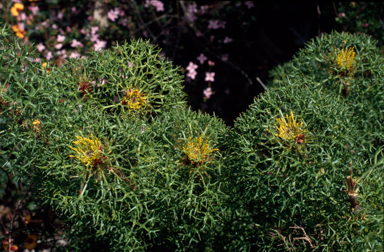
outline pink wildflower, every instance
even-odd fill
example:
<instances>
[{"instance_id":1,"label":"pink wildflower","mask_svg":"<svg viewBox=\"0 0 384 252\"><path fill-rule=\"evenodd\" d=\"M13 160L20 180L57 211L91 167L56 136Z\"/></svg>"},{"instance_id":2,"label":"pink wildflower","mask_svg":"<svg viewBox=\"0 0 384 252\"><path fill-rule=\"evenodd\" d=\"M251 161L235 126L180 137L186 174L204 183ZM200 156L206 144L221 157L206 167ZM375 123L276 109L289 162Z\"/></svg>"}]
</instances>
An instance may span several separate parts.
<instances>
[{"instance_id":1,"label":"pink wildflower","mask_svg":"<svg viewBox=\"0 0 384 252\"><path fill-rule=\"evenodd\" d=\"M345 17L345 13L340 13L338 14L340 18L341 18Z\"/></svg>"},{"instance_id":2,"label":"pink wildflower","mask_svg":"<svg viewBox=\"0 0 384 252\"><path fill-rule=\"evenodd\" d=\"M65 40L66 36L60 35L58 35L57 38L57 42L61 43L62 42Z\"/></svg>"},{"instance_id":3,"label":"pink wildflower","mask_svg":"<svg viewBox=\"0 0 384 252\"><path fill-rule=\"evenodd\" d=\"M219 27L219 20L210 20L209 23L208 27L206 28L211 29L218 29Z\"/></svg>"},{"instance_id":4,"label":"pink wildflower","mask_svg":"<svg viewBox=\"0 0 384 252\"><path fill-rule=\"evenodd\" d=\"M147 9L149 5L151 5L157 8L156 9L157 12L164 11L164 5L161 1L155 0L146 0L146 2L144 6L145 6Z\"/></svg>"},{"instance_id":5,"label":"pink wildflower","mask_svg":"<svg viewBox=\"0 0 384 252\"><path fill-rule=\"evenodd\" d=\"M201 14L205 14L209 7L208 5L202 5L200 8Z\"/></svg>"},{"instance_id":6,"label":"pink wildflower","mask_svg":"<svg viewBox=\"0 0 384 252\"><path fill-rule=\"evenodd\" d=\"M40 52L41 52L46 48L43 43L39 43L37 46L37 50Z\"/></svg>"},{"instance_id":7,"label":"pink wildflower","mask_svg":"<svg viewBox=\"0 0 384 252\"><path fill-rule=\"evenodd\" d=\"M249 9L255 6L254 5L251 1L247 1L243 3L249 8L247 9Z\"/></svg>"},{"instance_id":8,"label":"pink wildflower","mask_svg":"<svg viewBox=\"0 0 384 252\"><path fill-rule=\"evenodd\" d=\"M115 22L116 19L118 19L120 12L118 8L113 9L115 10L110 10L107 15L109 19L113 22Z\"/></svg>"},{"instance_id":9,"label":"pink wildflower","mask_svg":"<svg viewBox=\"0 0 384 252\"><path fill-rule=\"evenodd\" d=\"M46 59L49 60L53 58L53 55L51 51L48 51L46 55Z\"/></svg>"},{"instance_id":10,"label":"pink wildflower","mask_svg":"<svg viewBox=\"0 0 384 252\"><path fill-rule=\"evenodd\" d=\"M214 82L214 78L215 74L214 72L209 73L211 72L206 72L205 82L206 81L210 81Z\"/></svg>"},{"instance_id":11,"label":"pink wildflower","mask_svg":"<svg viewBox=\"0 0 384 252\"><path fill-rule=\"evenodd\" d=\"M36 15L39 10L39 8L36 4L36 6L28 6L28 9L33 13L31 14Z\"/></svg>"},{"instance_id":12,"label":"pink wildflower","mask_svg":"<svg viewBox=\"0 0 384 252\"><path fill-rule=\"evenodd\" d=\"M369 23L365 22L367 23L362 23L363 28L364 27L368 27L369 25Z\"/></svg>"},{"instance_id":13,"label":"pink wildflower","mask_svg":"<svg viewBox=\"0 0 384 252\"><path fill-rule=\"evenodd\" d=\"M63 44L61 43L57 44L53 47L58 50L62 48Z\"/></svg>"},{"instance_id":14,"label":"pink wildflower","mask_svg":"<svg viewBox=\"0 0 384 252\"><path fill-rule=\"evenodd\" d=\"M194 80L197 74L197 72L195 71L189 71L187 75L185 76L192 78L190 79Z\"/></svg>"},{"instance_id":15,"label":"pink wildflower","mask_svg":"<svg viewBox=\"0 0 384 252\"><path fill-rule=\"evenodd\" d=\"M57 52L58 55L61 55L62 58L67 58L66 50L63 49L63 50Z\"/></svg>"},{"instance_id":16,"label":"pink wildflower","mask_svg":"<svg viewBox=\"0 0 384 252\"><path fill-rule=\"evenodd\" d=\"M197 60L201 62L199 63L202 64L206 61L204 60L207 60L207 58L202 52L198 58L197 56Z\"/></svg>"},{"instance_id":17,"label":"pink wildflower","mask_svg":"<svg viewBox=\"0 0 384 252\"><path fill-rule=\"evenodd\" d=\"M209 99L212 94L212 91L210 87L209 87L203 91L203 93L206 99Z\"/></svg>"},{"instance_id":18,"label":"pink wildflower","mask_svg":"<svg viewBox=\"0 0 384 252\"><path fill-rule=\"evenodd\" d=\"M96 33L99 29L99 27L97 26L92 26L91 29L91 34L96 34Z\"/></svg>"},{"instance_id":19,"label":"pink wildflower","mask_svg":"<svg viewBox=\"0 0 384 252\"><path fill-rule=\"evenodd\" d=\"M75 52L71 52L70 56L68 57L71 58L80 58L81 55L79 53Z\"/></svg>"},{"instance_id":20,"label":"pink wildflower","mask_svg":"<svg viewBox=\"0 0 384 252\"><path fill-rule=\"evenodd\" d=\"M228 54L222 54L221 56L221 60L225 62L228 61Z\"/></svg>"},{"instance_id":21,"label":"pink wildflower","mask_svg":"<svg viewBox=\"0 0 384 252\"><path fill-rule=\"evenodd\" d=\"M208 60L208 65L213 66L216 64L212 61Z\"/></svg>"},{"instance_id":22,"label":"pink wildflower","mask_svg":"<svg viewBox=\"0 0 384 252\"><path fill-rule=\"evenodd\" d=\"M105 41L97 40L95 44L94 45L94 50L97 51L101 51L103 50L101 49L106 47L106 43L108 42Z\"/></svg>"},{"instance_id":23,"label":"pink wildflower","mask_svg":"<svg viewBox=\"0 0 384 252\"><path fill-rule=\"evenodd\" d=\"M63 12L58 12L57 17L58 19L62 19L63 17Z\"/></svg>"},{"instance_id":24,"label":"pink wildflower","mask_svg":"<svg viewBox=\"0 0 384 252\"><path fill-rule=\"evenodd\" d=\"M83 47L83 44L75 39L73 39L71 45L71 47L79 47L77 46Z\"/></svg>"},{"instance_id":25,"label":"pink wildflower","mask_svg":"<svg viewBox=\"0 0 384 252\"><path fill-rule=\"evenodd\" d=\"M188 67L185 68L189 71L195 71L198 67L199 66L193 63L194 62L189 62L189 63Z\"/></svg>"},{"instance_id":26,"label":"pink wildflower","mask_svg":"<svg viewBox=\"0 0 384 252\"><path fill-rule=\"evenodd\" d=\"M228 43L232 42L232 39L226 36L223 42L224 43Z\"/></svg>"},{"instance_id":27,"label":"pink wildflower","mask_svg":"<svg viewBox=\"0 0 384 252\"><path fill-rule=\"evenodd\" d=\"M25 21L27 17L25 13L23 12L22 12L18 14L20 15L16 18L20 21Z\"/></svg>"}]
</instances>

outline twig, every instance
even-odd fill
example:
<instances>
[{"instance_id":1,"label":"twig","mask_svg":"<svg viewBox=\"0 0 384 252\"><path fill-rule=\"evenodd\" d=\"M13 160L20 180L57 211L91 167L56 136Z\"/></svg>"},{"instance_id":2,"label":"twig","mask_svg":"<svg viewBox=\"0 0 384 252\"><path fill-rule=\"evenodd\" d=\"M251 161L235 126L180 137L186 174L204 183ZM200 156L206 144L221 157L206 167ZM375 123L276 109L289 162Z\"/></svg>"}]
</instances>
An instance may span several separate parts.
<instances>
[{"instance_id":1,"label":"twig","mask_svg":"<svg viewBox=\"0 0 384 252\"><path fill-rule=\"evenodd\" d=\"M265 90L269 89L265 86L265 85L260 79L259 77L256 77L256 79L259 83L264 89Z\"/></svg>"}]
</instances>

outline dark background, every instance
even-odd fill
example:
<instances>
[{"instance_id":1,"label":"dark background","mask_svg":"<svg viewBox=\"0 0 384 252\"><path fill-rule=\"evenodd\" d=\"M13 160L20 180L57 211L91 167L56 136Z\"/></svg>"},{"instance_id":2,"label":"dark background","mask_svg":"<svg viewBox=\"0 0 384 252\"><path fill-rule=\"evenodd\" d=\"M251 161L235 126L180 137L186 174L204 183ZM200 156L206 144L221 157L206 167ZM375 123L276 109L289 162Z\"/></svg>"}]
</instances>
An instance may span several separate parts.
<instances>
[{"instance_id":1,"label":"dark background","mask_svg":"<svg viewBox=\"0 0 384 252\"><path fill-rule=\"evenodd\" d=\"M265 90L256 79L257 76L266 85L269 78L268 73L273 68L290 60L299 49L304 47L306 42L324 33L329 33L336 28L335 13L332 3L300 2L253 2L255 6L243 12L242 21L249 19L248 25L243 26L236 22L238 13L228 14L226 28L226 35L234 40L230 43L225 45L230 57L230 63L226 63L216 60L212 71L216 72L215 77L215 82L212 82L212 90L216 93L209 99L203 101L203 91L207 86L202 85L203 79L199 80L199 86L185 81L185 90L188 95L188 102L194 110L215 114L223 119L227 125L232 125L239 114L247 109L257 95ZM174 57L175 65L187 66L189 61L184 59L195 59L198 50L203 51L203 47L193 39L186 39L181 41L183 47L197 49L191 51L190 55L182 54L182 57ZM208 51L203 53L210 59L215 59L214 55ZM240 69L248 75L253 84L238 70ZM195 60L195 64L199 65L198 72L201 68L199 63Z\"/></svg>"}]
</instances>

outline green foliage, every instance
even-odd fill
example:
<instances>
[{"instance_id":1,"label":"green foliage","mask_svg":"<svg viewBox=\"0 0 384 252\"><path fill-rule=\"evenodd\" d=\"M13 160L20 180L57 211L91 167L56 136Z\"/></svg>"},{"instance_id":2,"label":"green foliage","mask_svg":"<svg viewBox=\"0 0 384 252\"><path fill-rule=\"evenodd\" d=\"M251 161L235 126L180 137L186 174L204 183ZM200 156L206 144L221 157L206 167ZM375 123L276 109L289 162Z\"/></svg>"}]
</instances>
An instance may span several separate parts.
<instances>
[{"instance_id":1,"label":"green foliage","mask_svg":"<svg viewBox=\"0 0 384 252\"><path fill-rule=\"evenodd\" d=\"M247 111L237 119L233 131L226 127L220 119L186 109L178 69L159 57L158 50L147 42L134 40L104 52L94 52L86 58L69 60L59 68L35 63L30 48L2 42L1 60L1 141L2 167L27 183L31 183L40 203L51 207L68 224L68 237L72 248L84 251L238 251L249 250L272 251L300 250L349 251L374 250L382 246L384 197L382 193L384 169L383 149L384 135L382 126L384 117L382 62L374 41L365 36L333 33L309 43L292 61L272 72L274 88L257 98ZM352 209L346 192L345 179L350 173L351 162L360 204ZM340 67L341 51L353 47L356 53L351 64Z\"/></svg>"},{"instance_id":2,"label":"green foliage","mask_svg":"<svg viewBox=\"0 0 384 252\"><path fill-rule=\"evenodd\" d=\"M382 60L375 46L376 42L365 36L333 33L312 41L288 63L272 72L274 88L258 98L248 111L237 119L234 130L235 148L239 150L232 159L228 185L237 184L236 188L228 191L232 200L232 207L242 209L236 221L238 226L246 232L253 230L246 241L238 245L242 247L256 247L271 251L294 249L304 250L347 251L374 250L383 246L382 231L384 199L381 189L384 185L383 180L383 121L384 111L383 94L384 90ZM303 121L304 129L302 136L289 141L279 136L277 119L288 114L292 111L297 121ZM350 47L355 47L354 75L338 68L333 53ZM356 210L354 215L346 192L345 179L349 174L351 162L353 169L353 176L357 182L359 206L364 210Z\"/></svg>"}]
</instances>

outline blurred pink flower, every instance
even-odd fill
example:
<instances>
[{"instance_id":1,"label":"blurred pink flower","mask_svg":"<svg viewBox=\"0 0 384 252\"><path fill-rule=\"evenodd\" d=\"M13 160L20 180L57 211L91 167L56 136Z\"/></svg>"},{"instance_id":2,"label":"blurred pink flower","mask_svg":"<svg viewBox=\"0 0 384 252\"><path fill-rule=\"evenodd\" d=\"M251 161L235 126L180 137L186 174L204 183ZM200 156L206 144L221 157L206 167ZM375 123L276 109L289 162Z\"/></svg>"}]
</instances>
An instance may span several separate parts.
<instances>
[{"instance_id":1,"label":"blurred pink flower","mask_svg":"<svg viewBox=\"0 0 384 252\"><path fill-rule=\"evenodd\" d=\"M18 25L19 29L21 30L25 30L25 26L24 23L19 22Z\"/></svg>"},{"instance_id":2,"label":"blurred pink flower","mask_svg":"<svg viewBox=\"0 0 384 252\"><path fill-rule=\"evenodd\" d=\"M91 29L91 34L95 34L99 29L99 27L97 26L92 26Z\"/></svg>"},{"instance_id":3,"label":"blurred pink flower","mask_svg":"<svg viewBox=\"0 0 384 252\"><path fill-rule=\"evenodd\" d=\"M363 28L364 27L368 27L369 25L369 23L362 23Z\"/></svg>"},{"instance_id":4,"label":"blurred pink flower","mask_svg":"<svg viewBox=\"0 0 384 252\"><path fill-rule=\"evenodd\" d=\"M232 42L232 39L226 36L223 42L224 43L228 43Z\"/></svg>"},{"instance_id":5,"label":"blurred pink flower","mask_svg":"<svg viewBox=\"0 0 384 252\"><path fill-rule=\"evenodd\" d=\"M92 16L88 16L87 20L88 19L90 21L94 20L93 19L93 17Z\"/></svg>"},{"instance_id":6,"label":"blurred pink flower","mask_svg":"<svg viewBox=\"0 0 384 252\"><path fill-rule=\"evenodd\" d=\"M115 22L116 19L118 19L120 12L121 11L117 8L113 9L115 10L110 10L107 15L109 19L113 22Z\"/></svg>"},{"instance_id":7,"label":"blurred pink flower","mask_svg":"<svg viewBox=\"0 0 384 252\"><path fill-rule=\"evenodd\" d=\"M37 50L40 52L41 52L46 48L43 43L39 43L37 46Z\"/></svg>"},{"instance_id":8,"label":"blurred pink flower","mask_svg":"<svg viewBox=\"0 0 384 252\"><path fill-rule=\"evenodd\" d=\"M228 61L228 54L222 54L221 56L221 60L225 62L226 61Z\"/></svg>"},{"instance_id":9,"label":"blurred pink flower","mask_svg":"<svg viewBox=\"0 0 384 252\"><path fill-rule=\"evenodd\" d=\"M197 60L201 63L199 64L203 64L205 61L206 59L207 61L207 57L202 53L201 52L200 56L197 57Z\"/></svg>"},{"instance_id":10,"label":"blurred pink flower","mask_svg":"<svg viewBox=\"0 0 384 252\"><path fill-rule=\"evenodd\" d=\"M206 28L211 29L218 29L219 27L219 20L210 20L209 23L208 27Z\"/></svg>"},{"instance_id":11,"label":"blurred pink flower","mask_svg":"<svg viewBox=\"0 0 384 252\"><path fill-rule=\"evenodd\" d=\"M221 28L225 29L226 21L214 20L210 20L207 28L210 29L216 29Z\"/></svg>"},{"instance_id":12,"label":"blurred pink flower","mask_svg":"<svg viewBox=\"0 0 384 252\"><path fill-rule=\"evenodd\" d=\"M97 51L101 51L103 50L101 49L106 47L106 43L108 42L105 41L97 40L95 44L94 45L94 50Z\"/></svg>"},{"instance_id":13,"label":"blurred pink flower","mask_svg":"<svg viewBox=\"0 0 384 252\"><path fill-rule=\"evenodd\" d=\"M67 32L71 32L72 30L70 26L67 26L66 28Z\"/></svg>"},{"instance_id":14,"label":"blurred pink flower","mask_svg":"<svg viewBox=\"0 0 384 252\"><path fill-rule=\"evenodd\" d=\"M89 39L93 42L96 42L98 39L99 34L92 34L91 37L91 39Z\"/></svg>"},{"instance_id":15,"label":"blurred pink flower","mask_svg":"<svg viewBox=\"0 0 384 252\"><path fill-rule=\"evenodd\" d=\"M80 58L81 55L79 53L75 52L71 52L70 56L68 57L71 58Z\"/></svg>"},{"instance_id":16,"label":"blurred pink flower","mask_svg":"<svg viewBox=\"0 0 384 252\"><path fill-rule=\"evenodd\" d=\"M195 71L198 67L198 65L193 63L194 62L189 62L188 68L187 66L186 68L187 70L191 72L191 71Z\"/></svg>"},{"instance_id":17,"label":"blurred pink flower","mask_svg":"<svg viewBox=\"0 0 384 252\"><path fill-rule=\"evenodd\" d=\"M212 91L210 87L209 87L203 91L203 93L206 99L209 99L212 94Z\"/></svg>"},{"instance_id":18,"label":"blurred pink flower","mask_svg":"<svg viewBox=\"0 0 384 252\"><path fill-rule=\"evenodd\" d=\"M212 34L210 37L210 41L213 42L214 38L214 36Z\"/></svg>"},{"instance_id":19,"label":"blurred pink flower","mask_svg":"<svg viewBox=\"0 0 384 252\"><path fill-rule=\"evenodd\" d=\"M71 10L72 12L76 12L76 7L72 7Z\"/></svg>"},{"instance_id":20,"label":"blurred pink flower","mask_svg":"<svg viewBox=\"0 0 384 252\"><path fill-rule=\"evenodd\" d=\"M189 71L187 75L185 76L192 78L190 79L194 80L197 74L197 72L195 71Z\"/></svg>"},{"instance_id":21,"label":"blurred pink flower","mask_svg":"<svg viewBox=\"0 0 384 252\"><path fill-rule=\"evenodd\" d=\"M214 78L215 74L214 72L209 73L211 72L206 72L205 82L206 81L210 81L214 82Z\"/></svg>"},{"instance_id":22,"label":"blurred pink flower","mask_svg":"<svg viewBox=\"0 0 384 252\"><path fill-rule=\"evenodd\" d=\"M58 19L62 19L63 17L63 12L59 11L61 12L58 12L57 17Z\"/></svg>"},{"instance_id":23,"label":"blurred pink flower","mask_svg":"<svg viewBox=\"0 0 384 252\"><path fill-rule=\"evenodd\" d=\"M51 27L53 28L51 29L57 29L59 27L55 24L54 23Z\"/></svg>"},{"instance_id":24,"label":"blurred pink flower","mask_svg":"<svg viewBox=\"0 0 384 252\"><path fill-rule=\"evenodd\" d=\"M48 23L47 20L42 22L41 21L41 25L46 28L48 27Z\"/></svg>"},{"instance_id":25,"label":"blurred pink flower","mask_svg":"<svg viewBox=\"0 0 384 252\"><path fill-rule=\"evenodd\" d=\"M66 36L60 35L58 35L57 38L57 42L61 43L62 42L65 40Z\"/></svg>"},{"instance_id":26,"label":"blurred pink flower","mask_svg":"<svg viewBox=\"0 0 384 252\"><path fill-rule=\"evenodd\" d=\"M151 5L157 8L156 9L157 12L164 11L164 5L161 1L155 0L146 0L146 2L144 6L145 6L147 9L149 5Z\"/></svg>"},{"instance_id":27,"label":"blurred pink flower","mask_svg":"<svg viewBox=\"0 0 384 252\"><path fill-rule=\"evenodd\" d=\"M192 3L194 4L189 4L187 10L187 12L185 14L186 18L190 23L194 23L194 22L196 19L195 13L199 12L197 11L197 7L196 3Z\"/></svg>"},{"instance_id":28,"label":"blurred pink flower","mask_svg":"<svg viewBox=\"0 0 384 252\"><path fill-rule=\"evenodd\" d=\"M208 65L213 66L216 64L212 61L208 60Z\"/></svg>"},{"instance_id":29,"label":"blurred pink flower","mask_svg":"<svg viewBox=\"0 0 384 252\"><path fill-rule=\"evenodd\" d=\"M128 63L128 67L131 68L132 64L129 60Z\"/></svg>"},{"instance_id":30,"label":"blurred pink flower","mask_svg":"<svg viewBox=\"0 0 384 252\"><path fill-rule=\"evenodd\" d=\"M340 13L338 14L340 18L341 18L345 17L345 13Z\"/></svg>"},{"instance_id":31,"label":"blurred pink flower","mask_svg":"<svg viewBox=\"0 0 384 252\"><path fill-rule=\"evenodd\" d=\"M255 6L254 5L251 1L247 1L243 3L249 8L247 9L249 9Z\"/></svg>"},{"instance_id":32,"label":"blurred pink flower","mask_svg":"<svg viewBox=\"0 0 384 252\"><path fill-rule=\"evenodd\" d=\"M27 17L25 13L23 12L19 13L19 16L16 18L20 21L22 21L26 20L26 16Z\"/></svg>"},{"instance_id":33,"label":"blurred pink flower","mask_svg":"<svg viewBox=\"0 0 384 252\"><path fill-rule=\"evenodd\" d=\"M46 59L49 60L53 58L52 52L50 51L48 51L46 55Z\"/></svg>"},{"instance_id":34,"label":"blurred pink flower","mask_svg":"<svg viewBox=\"0 0 384 252\"><path fill-rule=\"evenodd\" d=\"M62 58L67 58L66 50L63 49L63 50L57 52L57 54L62 56Z\"/></svg>"},{"instance_id":35,"label":"blurred pink flower","mask_svg":"<svg viewBox=\"0 0 384 252\"><path fill-rule=\"evenodd\" d=\"M85 35L86 34L88 33L84 30L84 28L82 28L81 30L80 28L80 33Z\"/></svg>"},{"instance_id":36,"label":"blurred pink flower","mask_svg":"<svg viewBox=\"0 0 384 252\"><path fill-rule=\"evenodd\" d=\"M58 50L62 48L63 44L59 43L60 44L57 44L53 47Z\"/></svg>"},{"instance_id":37,"label":"blurred pink flower","mask_svg":"<svg viewBox=\"0 0 384 252\"><path fill-rule=\"evenodd\" d=\"M125 18L121 20L121 23L123 26L127 26L128 20L129 19Z\"/></svg>"},{"instance_id":38,"label":"blurred pink flower","mask_svg":"<svg viewBox=\"0 0 384 252\"><path fill-rule=\"evenodd\" d=\"M196 37L201 37L203 35L199 30L195 33Z\"/></svg>"},{"instance_id":39,"label":"blurred pink flower","mask_svg":"<svg viewBox=\"0 0 384 252\"><path fill-rule=\"evenodd\" d=\"M71 47L79 47L77 46L83 47L83 44L75 39L73 39L71 45Z\"/></svg>"},{"instance_id":40,"label":"blurred pink flower","mask_svg":"<svg viewBox=\"0 0 384 252\"><path fill-rule=\"evenodd\" d=\"M209 7L208 5L203 5L200 7L201 13L201 14L205 14L206 13L206 9L207 11Z\"/></svg>"}]
</instances>

